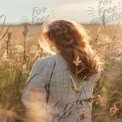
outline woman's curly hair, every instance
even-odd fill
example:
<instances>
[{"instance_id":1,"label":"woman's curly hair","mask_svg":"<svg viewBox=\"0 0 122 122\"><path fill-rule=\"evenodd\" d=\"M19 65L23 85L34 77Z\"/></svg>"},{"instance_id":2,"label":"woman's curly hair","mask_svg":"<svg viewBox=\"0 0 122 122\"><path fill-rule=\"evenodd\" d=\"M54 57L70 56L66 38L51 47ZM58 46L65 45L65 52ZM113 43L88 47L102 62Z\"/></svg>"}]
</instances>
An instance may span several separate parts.
<instances>
[{"instance_id":1,"label":"woman's curly hair","mask_svg":"<svg viewBox=\"0 0 122 122\"><path fill-rule=\"evenodd\" d=\"M68 66L72 73L77 75L78 77L78 78L86 80L93 74L96 74L98 71L98 67L99 69L97 58L93 52L89 43L88 42L90 38L87 34L84 28L79 24L68 20L63 20L57 20L46 23L47 31L43 33L43 37L46 39L48 39L48 43L54 44L52 45L57 49L67 62ZM74 62L78 57L79 63L79 64L74 63Z\"/></svg>"}]
</instances>

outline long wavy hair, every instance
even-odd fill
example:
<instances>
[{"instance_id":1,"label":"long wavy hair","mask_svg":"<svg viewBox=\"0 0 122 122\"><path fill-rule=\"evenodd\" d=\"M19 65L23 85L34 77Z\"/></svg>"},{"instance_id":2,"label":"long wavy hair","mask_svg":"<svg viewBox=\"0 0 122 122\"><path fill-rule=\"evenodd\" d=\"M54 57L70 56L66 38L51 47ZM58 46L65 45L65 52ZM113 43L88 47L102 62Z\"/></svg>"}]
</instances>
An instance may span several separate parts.
<instances>
[{"instance_id":1,"label":"long wavy hair","mask_svg":"<svg viewBox=\"0 0 122 122\"><path fill-rule=\"evenodd\" d=\"M87 34L85 29L79 24L71 21L62 19L63 20L57 20L51 21L43 25L46 26L46 31L42 33L43 38L44 36L43 41L48 40L48 43L55 47L64 58L66 61L71 72L77 76L78 78L86 80L93 74L96 74L98 71L98 67L99 69L97 58L94 54L89 43L90 38Z\"/></svg>"}]
</instances>

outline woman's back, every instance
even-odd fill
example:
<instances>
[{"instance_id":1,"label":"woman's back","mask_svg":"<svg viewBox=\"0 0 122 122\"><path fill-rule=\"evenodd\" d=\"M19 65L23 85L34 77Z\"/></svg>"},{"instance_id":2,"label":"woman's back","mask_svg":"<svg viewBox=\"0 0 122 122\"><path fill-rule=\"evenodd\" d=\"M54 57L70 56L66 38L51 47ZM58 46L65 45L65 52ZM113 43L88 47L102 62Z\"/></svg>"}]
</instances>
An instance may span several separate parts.
<instances>
[{"instance_id":1,"label":"woman's back","mask_svg":"<svg viewBox=\"0 0 122 122\"><path fill-rule=\"evenodd\" d=\"M84 82L84 81L76 77L76 75L72 74L67 65L66 61L63 57L63 56L59 54L55 54L55 55L44 58L37 60L34 64L27 83L23 93L23 99L22 99L25 106L28 106L28 102L27 97L30 91L35 87L37 87L40 94L41 99L48 105L50 110L51 118L49 118L48 122L81 122L79 121L87 122L91 122L91 116L92 104L89 99L90 98L92 97L94 84L95 80L97 79L99 74L95 74L89 77L89 80Z\"/></svg>"}]
</instances>

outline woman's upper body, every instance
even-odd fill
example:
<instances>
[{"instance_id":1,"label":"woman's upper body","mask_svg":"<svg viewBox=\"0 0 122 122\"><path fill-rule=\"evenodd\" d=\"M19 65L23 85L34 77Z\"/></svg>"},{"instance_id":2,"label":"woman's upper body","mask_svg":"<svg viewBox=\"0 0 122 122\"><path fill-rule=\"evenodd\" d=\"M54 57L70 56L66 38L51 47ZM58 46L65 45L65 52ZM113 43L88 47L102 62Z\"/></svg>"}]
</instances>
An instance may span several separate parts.
<instances>
[{"instance_id":1,"label":"woman's upper body","mask_svg":"<svg viewBox=\"0 0 122 122\"><path fill-rule=\"evenodd\" d=\"M99 67L96 55L92 50L88 42L90 38L86 33L85 29L81 25L71 21L65 20L55 20L57 21L52 21L44 25L44 27L47 27L45 32L42 31L41 42L45 43L44 49L49 45L54 52L58 52L57 54L44 58L37 60L34 64L32 70L25 88L23 94L22 100L25 106L30 110L29 114L33 115L37 114L39 121L42 119L49 122L79 122L83 120L83 122L91 122L91 109L92 111L91 96L92 98L94 84L98 77L99 71ZM48 113L47 118L41 116L40 114L44 115L44 110L45 110L46 117Z\"/></svg>"},{"instance_id":2,"label":"woman's upper body","mask_svg":"<svg viewBox=\"0 0 122 122\"><path fill-rule=\"evenodd\" d=\"M31 101L32 99L32 104L35 98L38 98L34 95L31 95L32 98L28 98L29 93L36 88L39 94L38 99L39 99L47 104L46 106L48 106L47 109L48 113L50 110L51 117L46 117L49 118L44 121L53 122L79 122L83 120L83 122L91 122L91 116L92 104L89 100L85 100L92 97L94 85L95 81L99 78L100 74L99 70L98 72L99 73L91 75L87 81L83 81L82 79L77 78L75 74L72 73L69 69L66 61L61 54L56 54L54 55L39 59L34 63L32 70L29 77L25 88L23 92L22 101L26 107L29 107Z\"/></svg>"}]
</instances>

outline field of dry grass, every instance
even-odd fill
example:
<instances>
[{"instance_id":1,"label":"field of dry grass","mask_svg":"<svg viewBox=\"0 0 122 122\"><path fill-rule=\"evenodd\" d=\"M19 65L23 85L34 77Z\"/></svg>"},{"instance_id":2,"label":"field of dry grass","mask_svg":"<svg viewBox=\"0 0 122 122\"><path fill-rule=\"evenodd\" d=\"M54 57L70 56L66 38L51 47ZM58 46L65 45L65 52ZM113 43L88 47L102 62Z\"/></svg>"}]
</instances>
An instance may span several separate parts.
<instances>
[{"instance_id":1,"label":"field of dry grass","mask_svg":"<svg viewBox=\"0 0 122 122\"><path fill-rule=\"evenodd\" d=\"M28 25L26 26L22 25L17 26L8 26L0 27L0 65L0 122L10 122L21 121L25 120L25 116L23 115L23 111L21 103L21 94L30 71L33 63L35 60L43 56L50 55L40 48L38 41L41 31L41 25ZM122 63L122 38L121 34L122 30L122 25L84 25L85 28L89 30L88 33L93 38L90 42L92 46L96 51L97 55L99 55L103 64L101 77L95 86L94 95L94 99L92 100L93 104L92 119L93 122L121 122L122 120ZM8 27L9 27L8 31L4 37L4 35Z\"/></svg>"}]
</instances>

